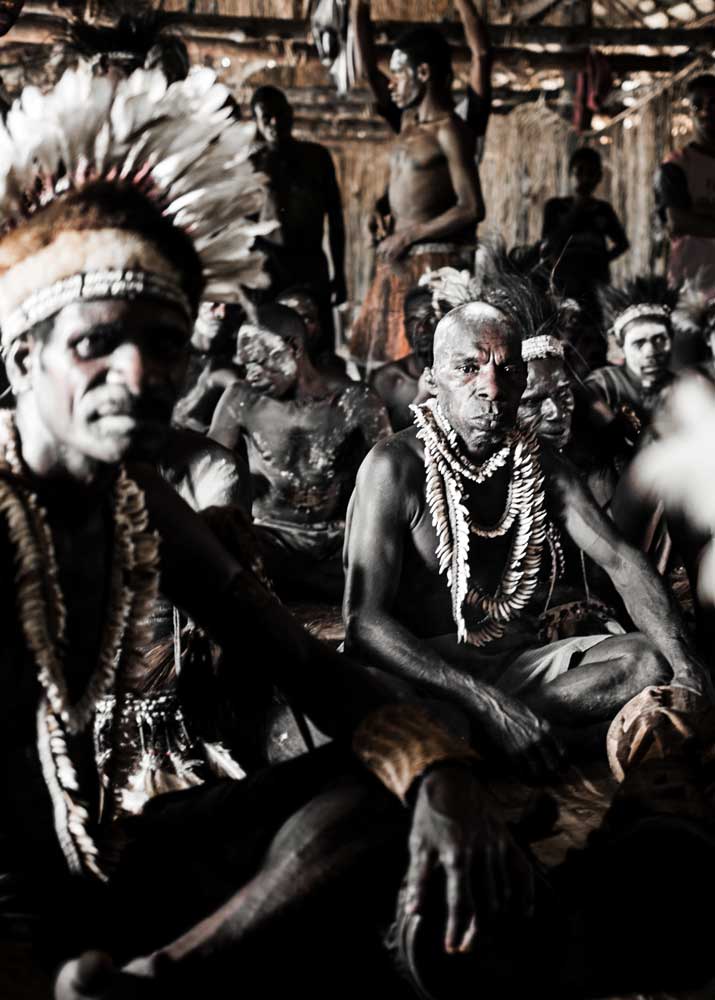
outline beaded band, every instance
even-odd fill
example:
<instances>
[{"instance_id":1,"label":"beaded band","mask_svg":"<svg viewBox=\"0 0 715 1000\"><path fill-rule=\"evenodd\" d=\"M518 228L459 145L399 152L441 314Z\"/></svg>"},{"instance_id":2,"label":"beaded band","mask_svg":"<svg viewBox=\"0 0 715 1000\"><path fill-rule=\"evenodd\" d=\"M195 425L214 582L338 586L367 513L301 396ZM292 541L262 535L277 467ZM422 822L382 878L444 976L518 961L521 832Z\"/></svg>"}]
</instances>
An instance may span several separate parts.
<instances>
[{"instance_id":1,"label":"beaded band","mask_svg":"<svg viewBox=\"0 0 715 1000\"><path fill-rule=\"evenodd\" d=\"M524 362L551 357L564 358L564 350L562 342L557 338L551 335L540 335L525 340L522 344L522 358Z\"/></svg>"},{"instance_id":2,"label":"beaded band","mask_svg":"<svg viewBox=\"0 0 715 1000\"><path fill-rule=\"evenodd\" d=\"M453 735L422 706L415 704L394 704L380 707L369 714L358 727L353 738L353 750L362 763L390 790L404 802L413 783L432 765L444 762L477 761L479 756L462 737Z\"/></svg>"},{"instance_id":3,"label":"beaded band","mask_svg":"<svg viewBox=\"0 0 715 1000\"><path fill-rule=\"evenodd\" d=\"M155 273L137 270L102 270L76 274L40 289L33 293L2 322L2 345L4 350L35 325L49 318L66 306L74 302L116 298L130 301L139 298L155 299L180 308L190 326L193 320L189 300L179 286L169 278Z\"/></svg>"},{"instance_id":4,"label":"beaded band","mask_svg":"<svg viewBox=\"0 0 715 1000\"><path fill-rule=\"evenodd\" d=\"M644 318L650 318L669 322L670 314L670 309L666 306L650 303L642 303L637 305L633 305L627 308L615 321L612 328L614 334L617 339L620 339L625 327L631 322L637 319Z\"/></svg>"}]
</instances>

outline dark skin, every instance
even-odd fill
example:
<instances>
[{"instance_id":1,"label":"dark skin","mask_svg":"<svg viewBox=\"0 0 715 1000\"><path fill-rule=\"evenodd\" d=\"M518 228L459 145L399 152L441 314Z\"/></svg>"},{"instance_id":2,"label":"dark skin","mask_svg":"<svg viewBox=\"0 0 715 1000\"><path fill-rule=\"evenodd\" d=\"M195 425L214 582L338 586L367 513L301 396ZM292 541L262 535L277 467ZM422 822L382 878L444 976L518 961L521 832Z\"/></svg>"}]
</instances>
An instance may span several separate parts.
<instances>
[{"instance_id":1,"label":"dark skin","mask_svg":"<svg viewBox=\"0 0 715 1000\"><path fill-rule=\"evenodd\" d=\"M455 4L464 28L465 38L471 54L469 73L469 89L486 103L491 101L491 76L493 60L493 52L487 27L478 12L472 0L455 0ZM395 132L399 132L404 113L392 101L386 78L379 74L376 64L369 67L369 82L378 103L378 108ZM393 229L394 221L391 211L388 191L376 204L370 223L371 231L378 242L389 236ZM361 27L360 42L363 52L369 51L370 43L369 25L365 24L366 13L356 11L355 15ZM459 104L458 115L469 127L473 127L471 116L473 105L469 90L466 99ZM413 109L405 113L405 122L417 113ZM478 222L485 216L482 206L482 215Z\"/></svg>"},{"instance_id":2,"label":"dark skin","mask_svg":"<svg viewBox=\"0 0 715 1000\"><path fill-rule=\"evenodd\" d=\"M552 226L546 213L544 221L544 252L556 255L562 251L565 240L564 236L572 231L572 221L578 218L583 210L594 204L594 193L602 179L601 169L589 159L579 159L574 164L570 172L572 183L572 203L571 210L567 216L563 217L557 227ZM612 243L606 255L609 262L616 259L629 249L629 242L623 231L614 231L608 235Z\"/></svg>"},{"instance_id":3,"label":"dark skin","mask_svg":"<svg viewBox=\"0 0 715 1000\"><path fill-rule=\"evenodd\" d=\"M355 383L338 392L317 372L309 360L301 339L300 323L276 318L261 319L260 312L257 326L245 323L238 335L236 360L246 375L239 380L236 370L216 373L216 379L223 378L226 389L216 409L209 433L211 439L233 450L243 435L249 448L249 461L255 483L254 515L305 525L343 519L359 460L388 429L385 413L374 396Z\"/></svg>"},{"instance_id":4,"label":"dark skin","mask_svg":"<svg viewBox=\"0 0 715 1000\"><path fill-rule=\"evenodd\" d=\"M429 64L412 65L406 53L396 48L391 56L389 80L379 69L372 41L368 6L361 0L352 0L351 11L362 62L371 88L383 113L393 122L404 110L414 112L403 117L392 151L388 197L394 232L380 241L377 253L388 262L396 263L415 243L459 238L473 239L475 225L484 218L484 206L475 163L475 137L473 132L455 113L447 81L436 79Z\"/></svg>"},{"instance_id":5,"label":"dark skin","mask_svg":"<svg viewBox=\"0 0 715 1000\"><path fill-rule=\"evenodd\" d=\"M421 444L413 430L407 430L375 448L362 466L349 513L346 548L346 648L388 672L455 701L469 712L481 735L523 773L540 776L559 768L560 754L551 734L551 723L570 728L610 719L622 704L654 679L673 678L673 682L701 689L707 684L703 668L693 653L675 605L643 557L621 540L572 472L556 464L549 470L548 495L560 526L581 550L608 573L632 618L645 635L608 638L584 654L579 665L524 699L510 697L479 679L478 651L453 642L450 656L429 646L429 637L454 635L449 590L438 572L436 534L425 501L425 475ZM435 338L434 390L467 455L479 464L496 450L514 421L526 378L519 342L502 315L487 305L475 304L454 311L438 326ZM506 540L472 539L472 577L480 588L493 593L508 553ZM503 514L509 470L503 469L469 492L467 503L479 523L493 524Z\"/></svg>"},{"instance_id":6,"label":"dark skin","mask_svg":"<svg viewBox=\"0 0 715 1000\"><path fill-rule=\"evenodd\" d=\"M694 143L697 149L715 158L715 88L707 87L697 87L690 95L688 100ZM715 238L715 217L705 208L696 206L681 208L668 206L666 210L668 226L673 237L687 236Z\"/></svg>"},{"instance_id":7,"label":"dark skin","mask_svg":"<svg viewBox=\"0 0 715 1000\"><path fill-rule=\"evenodd\" d=\"M63 660L70 686L81 690L96 663L103 617L110 543L108 497L120 461L150 457L151 448L163 441L171 410L183 378L190 332L185 319L174 308L147 301L111 301L67 305L58 315L46 343L27 337L8 357L8 370L18 402L17 425L27 474L46 509L55 544L68 618L68 644ZM380 684L312 638L289 614L231 558L201 521L151 468L135 465L131 472L145 492L150 523L161 535L161 592L208 630L238 661L248 652L273 665L274 679L325 731L346 737L365 712L391 698ZM479 817L464 802L464 782L475 780L461 768L445 767L428 782L438 788L439 801L453 826L439 833L448 839L436 842L433 805L426 791L419 793L411 837L411 848L452 864L463 856L456 839L481 830ZM86 992L73 963L56 993L61 1000L85 996L107 997L134 996L135 977L116 977L110 970ZM468 877L458 875L462 891L449 901L450 913L461 915L447 944L468 945L467 931L471 916ZM3 699L18 721L25 712L31 733L37 694L33 685L19 704L16 691ZM222 914L195 935L194 948L209 947L226 929ZM14 676L10 664L27 655L13 644L14 623L3 630L8 680ZM241 678L225 676L226 697L240 698ZM77 761L80 774L91 761ZM149 978L161 978L154 969Z\"/></svg>"},{"instance_id":8,"label":"dark skin","mask_svg":"<svg viewBox=\"0 0 715 1000\"><path fill-rule=\"evenodd\" d=\"M398 431L412 424L411 404L423 402L431 393L423 375L431 360L431 352L435 318L430 302L426 302L405 315L405 330L414 352L399 360L379 367L370 374L369 384L385 403L393 430Z\"/></svg>"},{"instance_id":9,"label":"dark skin","mask_svg":"<svg viewBox=\"0 0 715 1000\"><path fill-rule=\"evenodd\" d=\"M538 437L557 450L564 448L568 442L571 431L571 420L575 404L572 388L561 359L553 357L532 359L527 366L527 385L521 398L518 414L519 424L535 431Z\"/></svg>"},{"instance_id":10,"label":"dark skin","mask_svg":"<svg viewBox=\"0 0 715 1000\"><path fill-rule=\"evenodd\" d=\"M270 97L255 104L254 117L262 145L255 157L256 166L270 175L272 196L268 201L268 213L265 218L274 218L280 222L280 228L270 239L288 248L320 254L326 218L333 269L331 288L333 306L346 301L345 256L345 233L340 192L329 152L319 144L296 141L292 135L292 111L286 102ZM310 181L310 193L301 187L296 194L293 182L297 171Z\"/></svg>"}]
</instances>

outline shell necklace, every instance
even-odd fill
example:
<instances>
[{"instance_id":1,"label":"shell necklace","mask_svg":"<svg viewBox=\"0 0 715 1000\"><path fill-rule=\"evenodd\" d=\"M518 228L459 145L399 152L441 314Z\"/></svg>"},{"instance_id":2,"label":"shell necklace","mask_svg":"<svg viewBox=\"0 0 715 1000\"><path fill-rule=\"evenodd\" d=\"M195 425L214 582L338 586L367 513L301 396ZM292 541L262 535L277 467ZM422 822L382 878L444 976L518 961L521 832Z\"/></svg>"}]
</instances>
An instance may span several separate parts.
<instances>
[{"instance_id":1,"label":"shell necklace","mask_svg":"<svg viewBox=\"0 0 715 1000\"><path fill-rule=\"evenodd\" d=\"M88 830L89 813L80 796L79 780L67 746L67 737L85 731L100 700L113 692L123 651L131 655L145 646L149 637L146 621L158 594L158 535L148 530L148 517L143 493L121 466L114 486L113 503L114 536L109 600L98 663L79 700L70 703L61 654L66 635L66 608L60 588L55 548L46 514L36 495L27 488L12 413L0 415L0 470L4 465L6 474L0 476L0 512L6 520L9 538L15 550L17 601L20 624L27 648L34 658L42 694L37 714L39 755L44 779L52 800L56 833L71 872L79 874L86 872L105 881L107 876L101 868L98 849Z\"/></svg>"},{"instance_id":2,"label":"shell necklace","mask_svg":"<svg viewBox=\"0 0 715 1000\"><path fill-rule=\"evenodd\" d=\"M426 499L438 538L437 555L440 574L446 574L452 600L452 613L457 629L458 641L481 646L504 635L508 623L529 603L536 589L547 532L544 481L539 460L539 447L534 434L517 429L508 434L504 446L480 466L475 466L459 451L457 435L449 425L437 401L431 398L426 403L412 407L418 438L423 442L426 477ZM495 526L484 528L475 524L466 506L464 480L480 485L511 460L511 474L505 511ZM514 528L510 552L495 594L488 594L472 582L469 563L471 534L490 539L501 536ZM467 624L465 606L481 615L474 628Z\"/></svg>"}]
</instances>

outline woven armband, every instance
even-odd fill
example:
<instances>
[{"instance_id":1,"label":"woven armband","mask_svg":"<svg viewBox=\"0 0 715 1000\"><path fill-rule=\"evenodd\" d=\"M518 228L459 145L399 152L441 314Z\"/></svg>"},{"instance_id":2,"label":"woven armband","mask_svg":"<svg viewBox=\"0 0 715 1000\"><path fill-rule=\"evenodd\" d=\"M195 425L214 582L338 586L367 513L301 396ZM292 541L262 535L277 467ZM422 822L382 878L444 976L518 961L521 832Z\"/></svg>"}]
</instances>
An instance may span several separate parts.
<instances>
[{"instance_id":1,"label":"woven armband","mask_svg":"<svg viewBox=\"0 0 715 1000\"><path fill-rule=\"evenodd\" d=\"M358 727L353 738L353 749L360 760L386 787L404 802L413 783L432 764L451 761L467 762L479 760L479 756L464 739L451 733L424 708L415 704L385 705L369 714Z\"/></svg>"}]
</instances>

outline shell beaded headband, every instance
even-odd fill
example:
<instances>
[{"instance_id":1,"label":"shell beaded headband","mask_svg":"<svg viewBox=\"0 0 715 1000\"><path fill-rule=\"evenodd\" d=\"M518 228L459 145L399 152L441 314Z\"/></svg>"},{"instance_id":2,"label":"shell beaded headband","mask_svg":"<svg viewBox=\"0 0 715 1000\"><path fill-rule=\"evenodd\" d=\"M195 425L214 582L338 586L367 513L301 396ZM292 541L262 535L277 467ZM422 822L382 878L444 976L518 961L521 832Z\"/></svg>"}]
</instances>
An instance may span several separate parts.
<instances>
[{"instance_id":1,"label":"shell beaded headband","mask_svg":"<svg viewBox=\"0 0 715 1000\"><path fill-rule=\"evenodd\" d=\"M554 357L563 359L564 355L564 350L562 342L557 338L551 335L540 335L523 341L522 346L522 360L527 363L533 360Z\"/></svg>"},{"instance_id":2,"label":"shell beaded headband","mask_svg":"<svg viewBox=\"0 0 715 1000\"><path fill-rule=\"evenodd\" d=\"M623 334L625 327L634 320L647 317L669 323L671 311L667 306L650 303L641 303L627 308L615 321L613 325L612 330L616 338L620 339Z\"/></svg>"},{"instance_id":3,"label":"shell beaded headband","mask_svg":"<svg viewBox=\"0 0 715 1000\"><path fill-rule=\"evenodd\" d=\"M150 273L146 271L89 271L84 274L74 274L34 292L2 322L2 346L4 350L34 326L53 316L71 302L88 302L99 299L157 299L181 310L188 324L192 324L192 313L188 298L175 282L163 275Z\"/></svg>"},{"instance_id":4,"label":"shell beaded headband","mask_svg":"<svg viewBox=\"0 0 715 1000\"><path fill-rule=\"evenodd\" d=\"M192 322L192 314L189 300L177 283L165 276L138 270L101 270L72 275L34 292L2 322L2 346L5 350L16 340L37 324L49 318L66 306L75 302L114 298L129 300L148 298L158 300L177 307L184 315L190 327Z\"/></svg>"}]
</instances>

